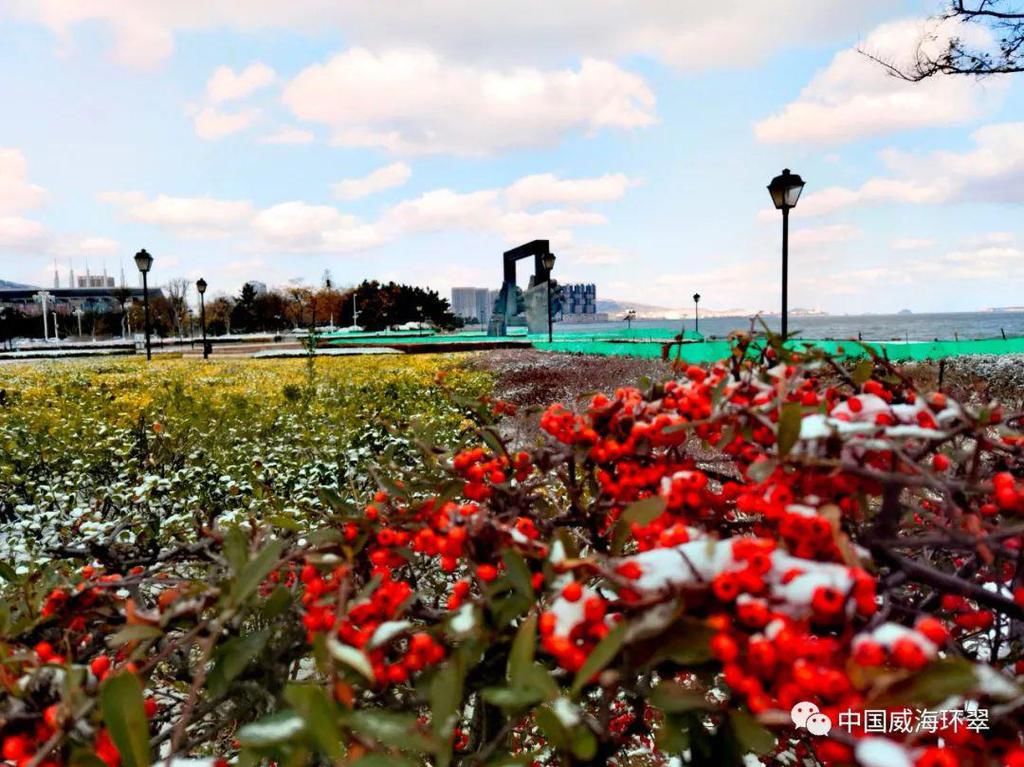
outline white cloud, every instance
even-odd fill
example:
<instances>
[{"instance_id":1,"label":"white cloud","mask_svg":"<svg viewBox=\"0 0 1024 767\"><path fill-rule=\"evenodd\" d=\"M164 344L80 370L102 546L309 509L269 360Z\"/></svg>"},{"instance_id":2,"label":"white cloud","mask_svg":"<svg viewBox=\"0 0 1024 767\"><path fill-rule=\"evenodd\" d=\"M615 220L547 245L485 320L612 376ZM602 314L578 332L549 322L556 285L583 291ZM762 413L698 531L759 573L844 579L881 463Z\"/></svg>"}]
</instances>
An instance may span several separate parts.
<instances>
[{"instance_id":1,"label":"white cloud","mask_svg":"<svg viewBox=\"0 0 1024 767\"><path fill-rule=\"evenodd\" d=\"M617 248L605 245L585 244L573 244L566 249L566 253L573 264L585 266L602 266L620 264L628 258L633 258L634 254L625 252Z\"/></svg>"},{"instance_id":2,"label":"white cloud","mask_svg":"<svg viewBox=\"0 0 1024 767\"><path fill-rule=\"evenodd\" d=\"M260 143L273 144L305 144L313 142L315 138L314 132L296 127L283 127L273 133L266 135L260 139Z\"/></svg>"},{"instance_id":3,"label":"white cloud","mask_svg":"<svg viewBox=\"0 0 1024 767\"><path fill-rule=\"evenodd\" d=\"M532 212L509 208L505 198L505 190L495 189L461 193L448 189L437 189L393 206L382 216L381 227L393 235L448 230L481 231L499 233L507 243L518 243L538 238L550 240L553 247L560 248L572 243L572 230L578 227L606 224L606 217L593 211L563 208L553 208Z\"/></svg>"},{"instance_id":4,"label":"white cloud","mask_svg":"<svg viewBox=\"0 0 1024 767\"><path fill-rule=\"evenodd\" d=\"M19 16L40 21L69 43L76 25L98 20L111 25L117 60L133 66L151 67L172 53L178 32L214 29L297 31L301 33L339 35L377 47L427 47L459 59L508 63L563 61L567 55L610 57L648 56L686 70L753 65L785 45L816 44L848 37L891 12L891 0L818 0L779 0L770 4L727 0L705 3L653 0L595 3L591 0L526 0L513 4L490 4L471 11L463 0L434 0L425 12L412 12L406 3L391 1L368 3L358 0L290 0L251 0L229 3L194 0L125 2L121 0L9 0Z\"/></svg>"},{"instance_id":5,"label":"white cloud","mask_svg":"<svg viewBox=\"0 0 1024 767\"><path fill-rule=\"evenodd\" d=\"M355 217L343 214L333 207L325 205L312 205L298 200L278 204L260 211L252 221L252 229L258 240L258 247L293 252L348 252L365 249L382 243L385 239L373 226L364 224Z\"/></svg>"},{"instance_id":6,"label":"white cloud","mask_svg":"<svg viewBox=\"0 0 1024 767\"><path fill-rule=\"evenodd\" d=\"M861 232L859 228L853 225L845 224L833 224L824 226L799 228L792 233L790 240L794 247L819 247L849 241L860 236Z\"/></svg>"},{"instance_id":7,"label":"white cloud","mask_svg":"<svg viewBox=\"0 0 1024 767\"><path fill-rule=\"evenodd\" d=\"M150 199L141 192L108 192L100 195L100 200L114 206L128 219L153 225L170 230L181 236L198 238L222 236L237 230L247 224L255 213L251 202L244 200L224 200L208 197L174 197L162 194Z\"/></svg>"},{"instance_id":8,"label":"white cloud","mask_svg":"<svg viewBox=\"0 0 1024 767\"><path fill-rule=\"evenodd\" d=\"M756 123L754 129L758 140L766 142L816 143L839 143L864 137L926 127L959 124L982 117L1000 101L1008 83L1003 77L980 82L971 78L935 77L915 84L890 75L882 65L863 54L861 50L899 66L908 67L919 46L935 53L955 34L974 46L988 43L986 32L979 26L905 19L877 26L859 46L839 51L825 69L817 73L797 99L784 107L782 111Z\"/></svg>"},{"instance_id":9,"label":"white cloud","mask_svg":"<svg viewBox=\"0 0 1024 767\"><path fill-rule=\"evenodd\" d=\"M436 189L409 200L402 201L388 210L383 217L386 228L399 232L422 232L449 229L482 230L494 228L502 213L499 190L487 190L465 193L459 193L449 189Z\"/></svg>"},{"instance_id":10,"label":"white cloud","mask_svg":"<svg viewBox=\"0 0 1024 767\"><path fill-rule=\"evenodd\" d=\"M0 214L16 212L39 206L43 201L45 193L42 187L28 181L28 162L19 150L11 148L0 148Z\"/></svg>"},{"instance_id":11,"label":"white cloud","mask_svg":"<svg viewBox=\"0 0 1024 767\"><path fill-rule=\"evenodd\" d=\"M48 234L42 223L17 215L24 211L41 205L45 197L44 188L30 182L28 176L28 163L21 151L13 148L0 148L0 249L11 251L28 251L41 249L48 241Z\"/></svg>"},{"instance_id":12,"label":"white cloud","mask_svg":"<svg viewBox=\"0 0 1024 767\"><path fill-rule=\"evenodd\" d=\"M550 172L523 177L508 187L504 193L512 209L525 209L540 203L549 203L575 205L617 200L623 196L628 187L636 183L624 174L606 174L601 177L577 179L561 179Z\"/></svg>"},{"instance_id":13,"label":"white cloud","mask_svg":"<svg viewBox=\"0 0 1024 767\"><path fill-rule=\"evenodd\" d=\"M412 174L411 168L406 164L399 161L379 168L360 178L345 179L332 185L333 194L337 198L343 200L355 200L389 189L401 186L406 183Z\"/></svg>"},{"instance_id":14,"label":"white cloud","mask_svg":"<svg viewBox=\"0 0 1024 767\"><path fill-rule=\"evenodd\" d=\"M560 209L548 209L537 212L510 211L501 215L493 227L511 243L520 243L538 238L550 240L553 248L566 248L573 240L572 229L582 226L604 225L607 221L605 216L591 211Z\"/></svg>"},{"instance_id":15,"label":"white cloud","mask_svg":"<svg viewBox=\"0 0 1024 767\"><path fill-rule=\"evenodd\" d=\"M933 246L937 243L932 238L910 237L896 238L890 243L890 247L895 250L918 250L928 248Z\"/></svg>"},{"instance_id":16,"label":"white cloud","mask_svg":"<svg viewBox=\"0 0 1024 767\"><path fill-rule=\"evenodd\" d=\"M44 226L38 222L18 216L0 216L0 250L21 251L37 250L44 247L48 239L48 235Z\"/></svg>"},{"instance_id":17,"label":"white cloud","mask_svg":"<svg viewBox=\"0 0 1024 767\"><path fill-rule=\"evenodd\" d=\"M115 240L104 237L88 237L80 239L77 243L77 248L81 253L100 255L116 255L120 250L120 244Z\"/></svg>"},{"instance_id":18,"label":"white cloud","mask_svg":"<svg viewBox=\"0 0 1024 767\"><path fill-rule=\"evenodd\" d=\"M226 66L222 66L216 69L208 81L206 87L207 97L210 103L214 104L244 99L253 93L274 83L276 79L276 74L272 68L260 62L254 62L238 73Z\"/></svg>"},{"instance_id":19,"label":"white cloud","mask_svg":"<svg viewBox=\"0 0 1024 767\"><path fill-rule=\"evenodd\" d=\"M575 228L605 224L605 215L581 208L556 207L527 211L509 205L508 190L516 188L516 181L510 187L463 192L440 188L397 203L385 210L377 220L367 222L331 206L291 200L258 210L249 200L224 200L207 197L148 196L138 191L105 193L99 196L128 219L158 226L186 238L237 237L245 250L297 253L345 253L367 249L408 236L433 232L456 231L495 234L510 244L538 238L549 239L555 248L572 247ZM610 250L589 249L591 263L610 263Z\"/></svg>"},{"instance_id":20,"label":"white cloud","mask_svg":"<svg viewBox=\"0 0 1024 767\"><path fill-rule=\"evenodd\" d=\"M1004 123L985 126L970 134L975 147L963 152L942 151L917 153L889 150L880 153L892 176L867 179L859 188L832 187L806 194L796 209L803 216L824 215L850 207L889 203L934 204L960 201L1018 203L1024 202L1024 123ZM758 216L767 219L771 212L763 210Z\"/></svg>"},{"instance_id":21,"label":"white cloud","mask_svg":"<svg viewBox=\"0 0 1024 767\"><path fill-rule=\"evenodd\" d=\"M544 70L525 67L498 69L455 63L424 49L392 49L379 54L355 47L304 70L285 87L283 100L297 118L325 125L332 130L334 144L352 147L374 147L401 154L446 153L480 155L512 148L549 145L572 131L592 132L605 128L630 129L654 124L654 95L643 79L608 62L585 58L578 69Z\"/></svg>"},{"instance_id":22,"label":"white cloud","mask_svg":"<svg viewBox=\"0 0 1024 767\"><path fill-rule=\"evenodd\" d=\"M201 138L207 140L216 140L248 129L260 117L260 110L251 108L231 113L221 111L214 107L209 107L200 108L194 115L194 125L196 134Z\"/></svg>"}]
</instances>

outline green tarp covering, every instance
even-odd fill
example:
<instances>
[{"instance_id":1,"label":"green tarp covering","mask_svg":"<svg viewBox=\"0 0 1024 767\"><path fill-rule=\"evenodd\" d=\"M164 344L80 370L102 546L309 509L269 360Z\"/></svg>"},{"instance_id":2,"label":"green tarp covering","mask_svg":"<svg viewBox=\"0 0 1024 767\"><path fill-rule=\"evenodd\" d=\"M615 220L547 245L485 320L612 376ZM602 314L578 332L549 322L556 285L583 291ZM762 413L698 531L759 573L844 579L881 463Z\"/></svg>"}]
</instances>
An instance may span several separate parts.
<instances>
[{"instance_id":1,"label":"green tarp covering","mask_svg":"<svg viewBox=\"0 0 1024 767\"><path fill-rule=\"evenodd\" d=\"M682 347L675 340L679 332L670 328L623 329L596 332L559 327L552 342L548 342L546 334L530 334L515 332L503 338L490 337L481 331L440 334L429 332L356 333L320 336L321 345L376 344L415 344L488 343L501 340L530 341L534 348L547 351L656 358L662 357L664 345L669 344L669 356L692 362L712 362L728 357L731 345L725 340L707 340L690 330L685 331ZM1024 353L1024 337L994 339L893 342L870 342L792 339L788 345L794 348L810 345L824 350L837 357L855 358L865 356L864 346L869 346L877 353L895 361L931 360L963 355Z\"/></svg>"}]
</instances>

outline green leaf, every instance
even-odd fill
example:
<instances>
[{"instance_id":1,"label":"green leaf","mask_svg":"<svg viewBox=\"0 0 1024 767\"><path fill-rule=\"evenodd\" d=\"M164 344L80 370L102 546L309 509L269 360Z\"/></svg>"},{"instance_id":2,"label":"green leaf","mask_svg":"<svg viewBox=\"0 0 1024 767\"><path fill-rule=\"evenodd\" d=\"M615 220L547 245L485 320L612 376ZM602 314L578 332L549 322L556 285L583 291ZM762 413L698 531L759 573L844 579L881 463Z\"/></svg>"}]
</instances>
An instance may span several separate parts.
<instances>
[{"instance_id":1,"label":"green leaf","mask_svg":"<svg viewBox=\"0 0 1024 767\"><path fill-rule=\"evenodd\" d=\"M433 751L434 743L418 731L417 715L391 712L378 709L365 709L351 712L344 716L344 721L350 728L383 744L394 746L406 751L423 752Z\"/></svg>"},{"instance_id":2,"label":"green leaf","mask_svg":"<svg viewBox=\"0 0 1024 767\"><path fill-rule=\"evenodd\" d=\"M977 680L973 663L964 659L948 658L934 661L918 673L887 688L878 699L871 702L887 706L913 704L923 707L936 705L953 696L961 695L977 687Z\"/></svg>"},{"instance_id":3,"label":"green leaf","mask_svg":"<svg viewBox=\"0 0 1024 767\"><path fill-rule=\"evenodd\" d=\"M241 572L248 558L248 544L246 535L239 526L234 526L227 529L224 537L223 550L226 558L233 572L237 574Z\"/></svg>"},{"instance_id":4,"label":"green leaf","mask_svg":"<svg viewBox=\"0 0 1024 767\"><path fill-rule=\"evenodd\" d=\"M517 709L528 708L546 700L545 693L535 688L527 687L488 687L481 692L485 701L502 708Z\"/></svg>"},{"instance_id":5,"label":"green leaf","mask_svg":"<svg viewBox=\"0 0 1024 767\"><path fill-rule=\"evenodd\" d=\"M862 358L856 365L851 373L851 377L853 381L857 386L861 386L871 378L873 371L873 363L871 359L867 358Z\"/></svg>"},{"instance_id":6,"label":"green leaf","mask_svg":"<svg viewBox=\"0 0 1024 767\"><path fill-rule=\"evenodd\" d=\"M265 517L265 521L269 523L275 527L293 532L301 532L303 529L303 525L293 518L285 515L278 514Z\"/></svg>"},{"instance_id":7,"label":"green leaf","mask_svg":"<svg viewBox=\"0 0 1024 767\"><path fill-rule=\"evenodd\" d=\"M277 539L271 541L260 550L255 557L248 561L241 570L231 587L230 594L231 601L236 605L241 604L252 595L277 563L284 548L284 541Z\"/></svg>"},{"instance_id":8,"label":"green leaf","mask_svg":"<svg viewBox=\"0 0 1024 767\"><path fill-rule=\"evenodd\" d=\"M647 526L656 519L666 510L666 500L660 496L655 495L631 503L622 513L620 520L628 524L634 523L640 526Z\"/></svg>"},{"instance_id":9,"label":"green leaf","mask_svg":"<svg viewBox=\"0 0 1024 767\"><path fill-rule=\"evenodd\" d=\"M291 592L284 586L278 585L262 605L261 611L264 618L268 620L272 620L278 617L288 609L292 602Z\"/></svg>"},{"instance_id":10,"label":"green leaf","mask_svg":"<svg viewBox=\"0 0 1024 767\"><path fill-rule=\"evenodd\" d=\"M100 701L103 718L110 735L120 754L123 767L149 767L151 763L149 748L149 728L144 708L142 683L134 673L125 672L108 677L104 682L100 691Z\"/></svg>"},{"instance_id":11,"label":"green leaf","mask_svg":"<svg viewBox=\"0 0 1024 767\"><path fill-rule=\"evenodd\" d=\"M519 591L512 590L507 597L500 599L493 599L490 605L495 624L500 627L504 627L529 611L535 606L536 600L522 595Z\"/></svg>"},{"instance_id":12,"label":"green leaf","mask_svg":"<svg viewBox=\"0 0 1024 767\"><path fill-rule=\"evenodd\" d=\"M320 487L317 492L320 499L328 508L345 516L353 516L357 514L355 507L351 504L342 498L336 489L327 487Z\"/></svg>"},{"instance_id":13,"label":"green leaf","mask_svg":"<svg viewBox=\"0 0 1024 767\"><path fill-rule=\"evenodd\" d=\"M638 651L646 658L642 665L647 668L651 668L668 659L679 665L686 666L698 665L711 660L713 656L710 649L710 641L716 632L701 621L683 618L674 622L661 634L631 645L632 649Z\"/></svg>"},{"instance_id":14,"label":"green leaf","mask_svg":"<svg viewBox=\"0 0 1024 767\"><path fill-rule=\"evenodd\" d=\"M244 747L261 748L289 741L305 731L305 724L302 718L293 710L287 709L269 715L242 727L238 732L238 740Z\"/></svg>"},{"instance_id":15,"label":"green leaf","mask_svg":"<svg viewBox=\"0 0 1024 767\"><path fill-rule=\"evenodd\" d=\"M226 693L232 680L241 674L255 657L262 651L269 637L269 630L263 630L229 640L219 647L214 656L214 663L209 675L207 685L210 694L218 698Z\"/></svg>"},{"instance_id":16,"label":"green leaf","mask_svg":"<svg viewBox=\"0 0 1024 767\"><path fill-rule=\"evenodd\" d=\"M692 718L686 715L666 714L656 733L656 744L660 750L670 753L679 753L690 748L690 727L694 725Z\"/></svg>"},{"instance_id":17,"label":"green leaf","mask_svg":"<svg viewBox=\"0 0 1024 767\"><path fill-rule=\"evenodd\" d=\"M762 458L753 462L747 469L747 473L751 480L755 482L762 482L768 478L777 467L777 462L773 459L768 459Z\"/></svg>"},{"instance_id":18,"label":"green leaf","mask_svg":"<svg viewBox=\"0 0 1024 767\"><path fill-rule=\"evenodd\" d=\"M328 698L322 687L306 684L294 684L286 689L284 697L300 715L304 721L306 731L321 751L335 761L341 760L344 755L341 732L338 726L336 704Z\"/></svg>"},{"instance_id":19,"label":"green leaf","mask_svg":"<svg viewBox=\"0 0 1024 767\"><path fill-rule=\"evenodd\" d=\"M522 675L522 680L521 684L525 687L535 689L543 693L546 700L552 700L560 695L560 690L558 684L552 676L550 670L536 662L526 667Z\"/></svg>"},{"instance_id":20,"label":"green leaf","mask_svg":"<svg viewBox=\"0 0 1024 767\"><path fill-rule=\"evenodd\" d=\"M518 593L532 602L536 598L532 585L530 569L522 556L515 549L507 549L501 554L506 566L507 578Z\"/></svg>"},{"instance_id":21,"label":"green leaf","mask_svg":"<svg viewBox=\"0 0 1024 767\"><path fill-rule=\"evenodd\" d=\"M435 674L431 680L429 690L429 700L431 708L431 719L433 731L440 744L444 744L444 750L437 754L438 762L448 763L451 756L452 731L457 722L463 696L464 668L462 657L457 654L451 657Z\"/></svg>"},{"instance_id":22,"label":"green leaf","mask_svg":"<svg viewBox=\"0 0 1024 767\"><path fill-rule=\"evenodd\" d=\"M510 651L507 666L507 678L514 686L523 686L527 669L533 664L535 652L537 617L536 612L527 617L520 625Z\"/></svg>"},{"instance_id":23,"label":"green leaf","mask_svg":"<svg viewBox=\"0 0 1024 767\"><path fill-rule=\"evenodd\" d=\"M358 672L370 682L376 682L372 665L367 655L361 650L350 645L344 644L333 637L329 637L326 642L327 649L332 657L337 661L344 664Z\"/></svg>"},{"instance_id":24,"label":"green leaf","mask_svg":"<svg viewBox=\"0 0 1024 767\"><path fill-rule=\"evenodd\" d=\"M802 406L797 402L788 402L782 405L779 418L777 432L777 445L779 458L784 458L798 441L802 422Z\"/></svg>"},{"instance_id":25,"label":"green leaf","mask_svg":"<svg viewBox=\"0 0 1024 767\"><path fill-rule=\"evenodd\" d=\"M591 678L607 666L617 654L625 639L627 628L627 623L623 621L610 631L597 645L590 654L586 661L577 673L572 686L572 695L578 694Z\"/></svg>"},{"instance_id":26,"label":"green leaf","mask_svg":"<svg viewBox=\"0 0 1024 767\"><path fill-rule=\"evenodd\" d=\"M106 767L106 763L100 759L95 753L88 749L79 747L72 750L68 763L68 767Z\"/></svg>"},{"instance_id":27,"label":"green leaf","mask_svg":"<svg viewBox=\"0 0 1024 767\"><path fill-rule=\"evenodd\" d=\"M555 748L564 750L570 747L570 735L554 712L547 706L541 706L533 713L538 726L544 734L547 741Z\"/></svg>"},{"instance_id":28,"label":"green leaf","mask_svg":"<svg viewBox=\"0 0 1024 767\"><path fill-rule=\"evenodd\" d=\"M135 624L126 626L108 638L108 644L112 647L117 647L131 642L135 642L153 639L163 636L163 631L158 627L140 624Z\"/></svg>"},{"instance_id":29,"label":"green leaf","mask_svg":"<svg viewBox=\"0 0 1024 767\"><path fill-rule=\"evenodd\" d=\"M574 756L578 759L586 763L591 761L596 756L597 750L597 741L592 731L587 726L581 726L573 729L570 736L571 740L571 749Z\"/></svg>"},{"instance_id":30,"label":"green leaf","mask_svg":"<svg viewBox=\"0 0 1024 767\"><path fill-rule=\"evenodd\" d=\"M659 517L664 511L666 507L666 500L660 496L649 496L649 497L636 501L625 508L617 522L613 533L612 552L617 554L621 552L630 532L630 526L634 523L641 526L646 526Z\"/></svg>"},{"instance_id":31,"label":"green leaf","mask_svg":"<svg viewBox=\"0 0 1024 767\"><path fill-rule=\"evenodd\" d=\"M747 712L741 709L729 711L729 720L737 741L743 751L758 754L764 754L775 748L776 742L775 736Z\"/></svg>"},{"instance_id":32,"label":"green leaf","mask_svg":"<svg viewBox=\"0 0 1024 767\"><path fill-rule=\"evenodd\" d=\"M408 759L392 754L387 754L371 753L363 756L354 763L352 767L416 767L416 763Z\"/></svg>"},{"instance_id":33,"label":"green leaf","mask_svg":"<svg viewBox=\"0 0 1024 767\"><path fill-rule=\"evenodd\" d=\"M17 574L13 567L5 561L0 561L0 577L9 582L15 582L17 579Z\"/></svg>"},{"instance_id":34,"label":"green leaf","mask_svg":"<svg viewBox=\"0 0 1024 767\"><path fill-rule=\"evenodd\" d=\"M649 699L650 703L666 713L680 713L695 710L709 710L713 708L703 693L686 688L676 682L666 681L658 685L652 692Z\"/></svg>"}]
</instances>

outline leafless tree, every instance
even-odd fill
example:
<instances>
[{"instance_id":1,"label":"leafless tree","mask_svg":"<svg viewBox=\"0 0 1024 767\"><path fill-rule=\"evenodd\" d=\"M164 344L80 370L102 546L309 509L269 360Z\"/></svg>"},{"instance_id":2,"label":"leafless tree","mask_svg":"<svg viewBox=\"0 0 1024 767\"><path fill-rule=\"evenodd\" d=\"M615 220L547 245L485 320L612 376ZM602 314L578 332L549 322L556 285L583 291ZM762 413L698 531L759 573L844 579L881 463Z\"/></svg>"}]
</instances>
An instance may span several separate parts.
<instances>
[{"instance_id":1,"label":"leafless tree","mask_svg":"<svg viewBox=\"0 0 1024 767\"><path fill-rule=\"evenodd\" d=\"M165 286L166 296L171 313L173 324L178 338L183 338L183 322L188 310L187 300L189 288L191 284L188 279L181 277L170 280Z\"/></svg>"},{"instance_id":2,"label":"leafless tree","mask_svg":"<svg viewBox=\"0 0 1024 767\"><path fill-rule=\"evenodd\" d=\"M942 14L935 17L936 25L919 40L917 50L908 64L898 64L861 48L861 53L881 64L892 74L902 79L915 82L940 74L983 76L1024 72L1024 3L1019 0L952 0ZM946 37L947 25L954 23L965 26L975 25L988 31L995 44L990 49L978 44L978 35L954 34Z\"/></svg>"}]
</instances>

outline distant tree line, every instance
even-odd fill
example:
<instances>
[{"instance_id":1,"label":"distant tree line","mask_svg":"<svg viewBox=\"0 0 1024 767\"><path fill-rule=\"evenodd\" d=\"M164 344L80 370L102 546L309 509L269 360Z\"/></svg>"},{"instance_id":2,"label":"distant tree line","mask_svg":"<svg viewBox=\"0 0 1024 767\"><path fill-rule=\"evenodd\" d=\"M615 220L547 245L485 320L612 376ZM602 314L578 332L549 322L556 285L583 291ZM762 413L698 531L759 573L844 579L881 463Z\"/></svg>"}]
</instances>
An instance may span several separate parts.
<instances>
[{"instance_id":1,"label":"distant tree line","mask_svg":"<svg viewBox=\"0 0 1024 767\"><path fill-rule=\"evenodd\" d=\"M353 325L353 310L358 313L356 325L375 331L410 322L425 322L445 331L463 326L463 320L452 314L449 302L433 290L391 282L365 281L353 288L337 289L328 283L322 287L292 286L259 292L248 282L236 296L224 295L206 296L206 332L215 335L250 332L276 332L324 325L347 326ZM187 337L201 331L194 285L184 277L168 281L159 294L150 297L151 326L155 337ZM113 311L85 310L81 318L82 336L108 338L143 331L144 311L141 301L132 303L128 290L115 289L113 293L118 307ZM0 344L15 338L43 338L42 318L9 306L0 310ZM57 330L60 338L79 335L79 318L74 314L58 313ZM51 314L49 328L53 334L53 319Z\"/></svg>"}]
</instances>

